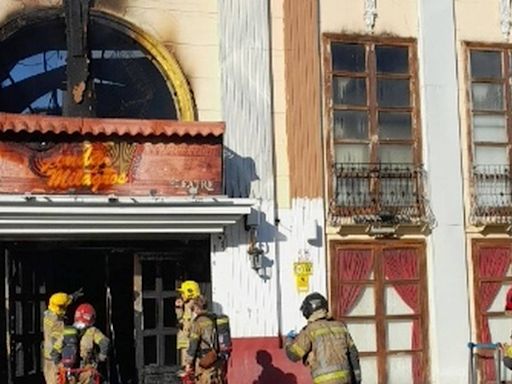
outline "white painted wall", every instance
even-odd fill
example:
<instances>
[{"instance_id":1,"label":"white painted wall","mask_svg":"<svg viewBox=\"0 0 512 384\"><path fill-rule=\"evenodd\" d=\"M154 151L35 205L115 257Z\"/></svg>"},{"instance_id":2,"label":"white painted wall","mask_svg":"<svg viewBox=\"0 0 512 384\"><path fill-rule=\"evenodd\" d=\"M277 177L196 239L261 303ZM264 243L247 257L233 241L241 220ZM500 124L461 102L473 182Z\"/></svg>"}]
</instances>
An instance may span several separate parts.
<instances>
[{"instance_id":1,"label":"white painted wall","mask_svg":"<svg viewBox=\"0 0 512 384\"><path fill-rule=\"evenodd\" d=\"M280 221L278 238L280 275L282 332L285 334L292 329L299 331L306 323L299 309L304 297L309 293L316 291L326 295L327 279L325 243L324 212L323 199L293 199L291 209L279 209L279 215ZM310 278L310 290L306 293L299 293L296 286L293 270L293 263L299 260L300 255L304 255L306 249L313 266L313 274Z\"/></svg>"},{"instance_id":2,"label":"white painted wall","mask_svg":"<svg viewBox=\"0 0 512 384\"><path fill-rule=\"evenodd\" d=\"M432 383L467 384L467 343L470 337L466 258L464 227L463 200L458 102L458 85L453 0L429 0L419 2L419 39L420 96L422 111L422 122L424 142L424 155L430 188L431 204L438 223L432 234L428 239L427 262L428 267L431 356Z\"/></svg>"},{"instance_id":3,"label":"white painted wall","mask_svg":"<svg viewBox=\"0 0 512 384\"><path fill-rule=\"evenodd\" d=\"M258 232L258 245L266 250L265 257L266 267L263 278L250 268L247 246L248 236L242 225L226 228L226 247L223 251L214 250L212 257L213 301L221 304L224 310L231 318L234 337L276 336L278 331L277 298L279 282L275 247L276 235L275 224L273 136L270 60L270 14L268 2L249 0L218 0L219 21L221 94L222 108L222 118L226 123L226 133L224 137L225 152L226 193L232 197L250 197L260 200L260 206L256 208L262 212Z\"/></svg>"}]
</instances>

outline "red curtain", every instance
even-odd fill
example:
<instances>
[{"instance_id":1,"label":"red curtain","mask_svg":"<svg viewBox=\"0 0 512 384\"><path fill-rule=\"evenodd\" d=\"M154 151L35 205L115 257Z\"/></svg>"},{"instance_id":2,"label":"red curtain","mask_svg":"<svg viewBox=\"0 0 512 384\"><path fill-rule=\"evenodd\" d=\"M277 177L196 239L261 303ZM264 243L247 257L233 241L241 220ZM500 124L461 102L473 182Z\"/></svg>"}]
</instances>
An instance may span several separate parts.
<instances>
[{"instance_id":1,"label":"red curtain","mask_svg":"<svg viewBox=\"0 0 512 384\"><path fill-rule=\"evenodd\" d=\"M401 280L419 278L419 268L418 257L416 249L408 249L388 249L383 251L383 259L384 273L386 278L392 280ZM395 284L393 287L404 302L413 310L415 314L419 312L419 288L417 283L409 284ZM422 381L422 367L420 354L414 353L412 363L412 374L414 384L420 384ZM421 349L421 329L419 320L413 320L412 341L412 349Z\"/></svg>"},{"instance_id":2,"label":"red curtain","mask_svg":"<svg viewBox=\"0 0 512 384\"><path fill-rule=\"evenodd\" d=\"M333 264L333 270L335 278L334 287L334 303L333 314L337 317L347 315L354 307L362 292L363 285L353 284L345 284L346 281L357 281L368 280L373 269L373 255L371 250L367 249L338 249Z\"/></svg>"},{"instance_id":3,"label":"red curtain","mask_svg":"<svg viewBox=\"0 0 512 384\"><path fill-rule=\"evenodd\" d=\"M504 278L510 265L510 248L481 248L478 254L478 263L477 265L480 279L491 278ZM502 282L480 282L478 294L479 294L481 319L480 336L482 343L486 343L491 342L492 338L490 332L487 316L483 316L489 309L494 301L502 285ZM496 373L494 364L491 359L484 360L483 370L485 380L495 380Z\"/></svg>"}]
</instances>

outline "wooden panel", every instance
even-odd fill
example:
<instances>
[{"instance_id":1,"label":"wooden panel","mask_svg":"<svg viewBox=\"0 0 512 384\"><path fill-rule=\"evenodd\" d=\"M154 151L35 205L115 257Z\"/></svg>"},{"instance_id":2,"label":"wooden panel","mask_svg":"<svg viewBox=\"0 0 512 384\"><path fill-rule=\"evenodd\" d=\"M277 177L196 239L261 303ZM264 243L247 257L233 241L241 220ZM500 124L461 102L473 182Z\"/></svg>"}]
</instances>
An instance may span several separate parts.
<instances>
[{"instance_id":1,"label":"wooden panel","mask_svg":"<svg viewBox=\"0 0 512 384\"><path fill-rule=\"evenodd\" d=\"M180 196L192 194L203 195L219 195L222 191L222 149L221 138L199 138L179 139L171 138L163 142L109 141L86 142L81 139L75 142L60 142L50 145L42 151L37 142L0 141L0 193L42 193L46 194L69 193L83 193L129 195L155 195Z\"/></svg>"},{"instance_id":2,"label":"wooden panel","mask_svg":"<svg viewBox=\"0 0 512 384\"><path fill-rule=\"evenodd\" d=\"M320 57L318 37L318 0L284 0L284 42L285 52L286 110L286 126L288 141L288 152L290 171L290 191L291 197L321 197L323 189L322 175L323 171L321 136L320 85Z\"/></svg>"}]
</instances>

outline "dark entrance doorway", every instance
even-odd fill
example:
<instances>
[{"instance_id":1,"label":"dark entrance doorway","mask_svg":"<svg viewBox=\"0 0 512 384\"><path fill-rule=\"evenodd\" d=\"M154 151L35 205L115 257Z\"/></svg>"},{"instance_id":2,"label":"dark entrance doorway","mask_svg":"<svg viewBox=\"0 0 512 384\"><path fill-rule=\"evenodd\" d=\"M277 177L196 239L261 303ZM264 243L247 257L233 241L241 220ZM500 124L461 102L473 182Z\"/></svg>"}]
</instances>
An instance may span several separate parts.
<instances>
[{"instance_id":1,"label":"dark entrance doorway","mask_svg":"<svg viewBox=\"0 0 512 384\"><path fill-rule=\"evenodd\" d=\"M14 384L44 384L41 371L42 317L49 297L53 293L61 291L70 293L82 287L85 295L70 307L67 316L67 323L71 324L75 307L84 302L92 303L97 311L96 325L113 341L107 366L102 372L110 384L139 384L156 382L176 370L176 339L177 327L173 303L182 280L191 279L199 281L208 297L210 290L210 249L209 237L178 239L164 241L86 242L24 242L4 244L6 265L7 309L6 333L8 349L7 382Z\"/></svg>"}]
</instances>

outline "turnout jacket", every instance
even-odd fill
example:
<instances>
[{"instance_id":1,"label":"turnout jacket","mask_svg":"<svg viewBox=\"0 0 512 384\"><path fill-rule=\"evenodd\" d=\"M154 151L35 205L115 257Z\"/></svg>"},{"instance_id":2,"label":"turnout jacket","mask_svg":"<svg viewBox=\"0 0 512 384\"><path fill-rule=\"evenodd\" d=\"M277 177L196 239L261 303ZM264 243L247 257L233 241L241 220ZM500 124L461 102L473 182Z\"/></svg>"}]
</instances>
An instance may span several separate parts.
<instances>
[{"instance_id":1,"label":"turnout jacket","mask_svg":"<svg viewBox=\"0 0 512 384\"><path fill-rule=\"evenodd\" d=\"M310 368L314 384L361 384L361 375L358 351L344 323L327 318L327 313L324 309L313 313L308 320L308 324L304 327L295 339L287 339L285 347L287 357L294 362L301 360Z\"/></svg>"},{"instance_id":2,"label":"turnout jacket","mask_svg":"<svg viewBox=\"0 0 512 384\"><path fill-rule=\"evenodd\" d=\"M212 349L216 349L217 345L214 320L205 312L198 315L192 322L190 332L190 342L187 351L186 363L192 365L196 359L199 359Z\"/></svg>"},{"instance_id":3,"label":"turnout jacket","mask_svg":"<svg viewBox=\"0 0 512 384\"><path fill-rule=\"evenodd\" d=\"M83 334L80 339L80 357L83 362L87 364L94 362L96 358L100 361L105 360L108 354L109 347L110 341L97 327L92 326L87 328ZM96 357L95 346L98 346L99 352Z\"/></svg>"},{"instance_id":4,"label":"turnout jacket","mask_svg":"<svg viewBox=\"0 0 512 384\"><path fill-rule=\"evenodd\" d=\"M104 361L107 357L110 344L110 341L97 327L91 326L77 332L79 350L77 350L81 363L84 366L99 361ZM62 333L54 343L51 353L51 358L57 363L60 361L63 348L64 338ZM96 345L99 348L95 348Z\"/></svg>"},{"instance_id":5,"label":"turnout jacket","mask_svg":"<svg viewBox=\"0 0 512 384\"><path fill-rule=\"evenodd\" d=\"M64 329L64 323L63 319L53 312L47 309L44 313L43 324L44 346L44 357L49 360L52 360L52 351L55 345L62 337Z\"/></svg>"}]
</instances>

